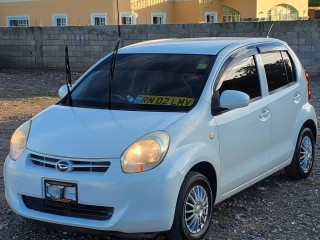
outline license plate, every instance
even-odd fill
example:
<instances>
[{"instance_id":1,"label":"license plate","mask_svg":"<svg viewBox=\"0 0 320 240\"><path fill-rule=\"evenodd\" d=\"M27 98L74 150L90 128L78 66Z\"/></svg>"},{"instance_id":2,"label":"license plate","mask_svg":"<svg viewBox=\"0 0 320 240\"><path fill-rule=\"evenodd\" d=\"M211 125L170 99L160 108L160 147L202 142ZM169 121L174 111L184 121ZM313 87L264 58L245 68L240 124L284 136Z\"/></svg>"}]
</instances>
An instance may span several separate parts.
<instances>
[{"instance_id":1,"label":"license plate","mask_svg":"<svg viewBox=\"0 0 320 240\"><path fill-rule=\"evenodd\" d=\"M45 185L45 195L46 199L49 199L53 201L63 202L67 203L72 202L77 202L77 184L73 183L56 181L52 180L46 180L44 181Z\"/></svg>"}]
</instances>

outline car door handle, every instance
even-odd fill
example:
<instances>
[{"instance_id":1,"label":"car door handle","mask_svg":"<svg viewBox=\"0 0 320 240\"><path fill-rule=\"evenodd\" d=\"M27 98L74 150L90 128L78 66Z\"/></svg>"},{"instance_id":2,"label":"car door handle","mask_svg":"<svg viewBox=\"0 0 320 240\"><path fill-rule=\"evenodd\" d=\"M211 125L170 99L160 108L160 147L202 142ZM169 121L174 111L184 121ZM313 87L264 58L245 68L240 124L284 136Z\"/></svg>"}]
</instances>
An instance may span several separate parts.
<instances>
[{"instance_id":1,"label":"car door handle","mask_svg":"<svg viewBox=\"0 0 320 240\"><path fill-rule=\"evenodd\" d=\"M263 108L259 116L260 120L263 121L267 121L270 117L270 110L267 108Z\"/></svg>"},{"instance_id":2,"label":"car door handle","mask_svg":"<svg viewBox=\"0 0 320 240\"><path fill-rule=\"evenodd\" d=\"M294 103L298 104L301 100L301 94L298 92L297 91L294 95L293 99L294 101Z\"/></svg>"}]
</instances>

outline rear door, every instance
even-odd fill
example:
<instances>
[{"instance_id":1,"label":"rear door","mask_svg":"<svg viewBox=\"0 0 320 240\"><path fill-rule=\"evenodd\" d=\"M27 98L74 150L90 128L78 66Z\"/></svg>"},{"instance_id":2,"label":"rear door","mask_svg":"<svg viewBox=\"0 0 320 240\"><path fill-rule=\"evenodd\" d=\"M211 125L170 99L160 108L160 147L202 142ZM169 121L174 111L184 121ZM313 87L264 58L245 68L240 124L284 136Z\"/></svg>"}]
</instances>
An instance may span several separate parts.
<instances>
[{"instance_id":1,"label":"rear door","mask_svg":"<svg viewBox=\"0 0 320 240\"><path fill-rule=\"evenodd\" d=\"M257 54L256 47L250 48L243 48L228 58L222 68L219 78L219 83L216 88L220 95L226 90L236 90L244 92L248 94L251 100L250 104L246 107L230 110L226 109L215 116L215 120L217 124L218 128L220 144L221 166L221 193L225 194L259 176L268 169L271 128L270 112L268 100L263 95L263 85L260 81L255 55Z\"/></svg>"},{"instance_id":2,"label":"rear door","mask_svg":"<svg viewBox=\"0 0 320 240\"><path fill-rule=\"evenodd\" d=\"M294 130L296 121L298 114L302 107L303 103L301 100L301 86L296 78L294 63L287 49L278 45L271 46L267 47L260 47L261 53L261 59L264 66L269 93L268 100L270 104L271 119L272 123L270 153L270 160L274 167L278 166L286 161L291 159L294 151L296 138Z\"/></svg>"}]
</instances>

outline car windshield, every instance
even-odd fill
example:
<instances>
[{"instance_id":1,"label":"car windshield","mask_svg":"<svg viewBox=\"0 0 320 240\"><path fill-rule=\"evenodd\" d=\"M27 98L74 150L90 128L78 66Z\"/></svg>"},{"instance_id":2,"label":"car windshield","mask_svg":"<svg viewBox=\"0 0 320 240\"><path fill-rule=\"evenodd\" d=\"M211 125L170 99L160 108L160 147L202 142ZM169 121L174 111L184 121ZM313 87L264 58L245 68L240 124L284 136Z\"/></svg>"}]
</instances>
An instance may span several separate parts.
<instances>
[{"instance_id":1,"label":"car windshield","mask_svg":"<svg viewBox=\"0 0 320 240\"><path fill-rule=\"evenodd\" d=\"M208 78L216 57L211 55L162 54L118 54L116 62L114 75L110 90L108 85L110 70L111 56L104 60L87 74L76 87L72 90L73 107L100 108L108 108L109 93L111 92L111 109L119 110L176 111L188 111L197 103ZM68 105L68 95L58 104Z\"/></svg>"}]
</instances>

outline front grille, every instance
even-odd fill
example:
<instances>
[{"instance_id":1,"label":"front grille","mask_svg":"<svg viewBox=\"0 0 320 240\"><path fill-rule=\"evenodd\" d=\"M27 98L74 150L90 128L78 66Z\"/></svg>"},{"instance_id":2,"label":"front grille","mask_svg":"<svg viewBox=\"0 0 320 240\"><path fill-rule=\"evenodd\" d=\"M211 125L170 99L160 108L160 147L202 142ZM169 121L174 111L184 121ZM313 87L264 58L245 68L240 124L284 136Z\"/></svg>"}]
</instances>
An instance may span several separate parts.
<instances>
[{"instance_id":1,"label":"front grille","mask_svg":"<svg viewBox=\"0 0 320 240\"><path fill-rule=\"evenodd\" d=\"M70 203L58 202L47 199L37 198L23 195L22 197L23 201L27 208L37 211L63 216L81 218L95 220L109 220L112 216L115 208L110 207L106 207L87 205L78 204L74 203Z\"/></svg>"},{"instance_id":2,"label":"front grille","mask_svg":"<svg viewBox=\"0 0 320 240\"><path fill-rule=\"evenodd\" d=\"M97 172L106 172L110 166L112 164L108 161L102 160L86 161L88 160L67 160L71 163L72 169L71 171L76 171ZM65 159L61 159L55 158L41 156L33 154L30 155L30 160L31 160L33 164L44 167L51 168L55 168L57 163L58 162Z\"/></svg>"}]
</instances>

